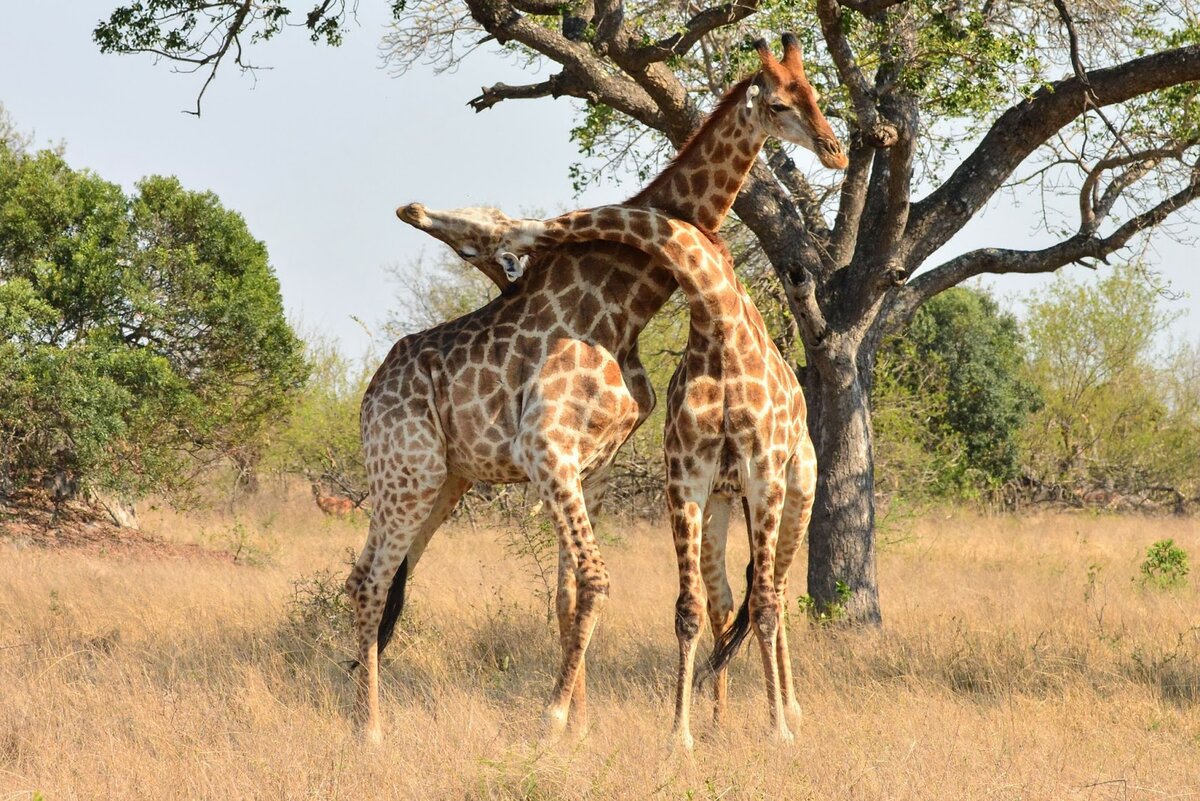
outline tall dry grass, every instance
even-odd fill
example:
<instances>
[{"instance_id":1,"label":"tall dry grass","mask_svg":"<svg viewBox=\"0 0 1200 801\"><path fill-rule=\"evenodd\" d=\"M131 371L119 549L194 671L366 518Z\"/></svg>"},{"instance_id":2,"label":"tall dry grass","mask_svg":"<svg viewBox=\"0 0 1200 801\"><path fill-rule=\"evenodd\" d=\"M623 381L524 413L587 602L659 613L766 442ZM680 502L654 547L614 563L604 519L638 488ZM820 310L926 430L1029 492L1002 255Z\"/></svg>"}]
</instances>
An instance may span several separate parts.
<instances>
[{"instance_id":1,"label":"tall dry grass","mask_svg":"<svg viewBox=\"0 0 1200 801\"><path fill-rule=\"evenodd\" d=\"M557 638L526 570L503 552L496 532L464 529L439 532L415 576L411 603L383 673L386 744L379 750L358 745L348 720L352 687L338 663L348 646L339 593L348 550L359 547L365 522L326 520L299 495L290 502L264 500L240 517L151 515L150 524L171 538L237 547L239 562L111 557L0 546L0 799L237 798L301 799L648 798L1123 799L1200 795L1200 607L1194 584L1171 593L1143 590L1135 580L1145 547L1169 536L1200 560L1200 528L1195 521L1066 516L991 519L960 513L923 518L888 534L879 565L886 625L881 632L849 634L791 617L793 658L805 722L791 748L769 742L756 648L734 662L730 722L723 732L708 725L706 699L696 713L700 738L692 759L667 751L674 662L673 622L674 566L666 530L648 526L605 545L614 591L589 657L592 734L580 742L541 748L535 736L557 657ZM796 565L793 582L803 588L804 565Z\"/></svg>"}]
</instances>

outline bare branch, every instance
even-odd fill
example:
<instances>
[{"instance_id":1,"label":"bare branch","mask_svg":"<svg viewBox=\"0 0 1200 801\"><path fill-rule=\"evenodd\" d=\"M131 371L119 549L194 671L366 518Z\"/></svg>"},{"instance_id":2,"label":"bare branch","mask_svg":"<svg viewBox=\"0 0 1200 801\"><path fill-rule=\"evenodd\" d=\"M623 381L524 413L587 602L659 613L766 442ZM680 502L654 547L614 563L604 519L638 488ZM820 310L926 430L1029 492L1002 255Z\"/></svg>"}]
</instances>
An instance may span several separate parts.
<instances>
[{"instance_id":1,"label":"bare branch","mask_svg":"<svg viewBox=\"0 0 1200 801\"><path fill-rule=\"evenodd\" d=\"M867 189L874 149L856 137L848 152L849 164L842 184L839 205L834 227L833 237L829 249L834 268L848 264L856 248L863 212L867 197Z\"/></svg>"},{"instance_id":2,"label":"bare branch","mask_svg":"<svg viewBox=\"0 0 1200 801\"><path fill-rule=\"evenodd\" d=\"M559 97L565 95L595 100L594 96L588 94L579 83L563 71L542 82L535 84L514 86L502 83L495 84L490 87L481 87L481 95L467 102L477 113L490 108L503 100L514 99L529 99L547 97Z\"/></svg>"},{"instance_id":3,"label":"bare branch","mask_svg":"<svg viewBox=\"0 0 1200 801\"><path fill-rule=\"evenodd\" d=\"M816 282L811 274L802 268L790 271L785 271L782 275L784 289L789 298L791 307L796 315L802 339L810 350L818 351L828 345L830 330L816 297Z\"/></svg>"},{"instance_id":4,"label":"bare branch","mask_svg":"<svg viewBox=\"0 0 1200 801\"><path fill-rule=\"evenodd\" d=\"M1052 0L1067 31L1070 56L1073 69L1077 78L1082 82L1085 90L1084 95L1086 105L1092 108L1108 128L1116 140L1122 144L1128 153L1132 155L1133 151L1125 141L1120 132L1104 113L1090 84L1079 50L1078 36L1073 19L1066 6L1065 0Z\"/></svg>"},{"instance_id":5,"label":"bare branch","mask_svg":"<svg viewBox=\"0 0 1200 801\"><path fill-rule=\"evenodd\" d=\"M667 121L656 100L634 81L617 75L587 45L574 42L530 19L519 14L507 0L465 0L472 15L501 44L511 41L516 41L563 65L566 71L577 77L586 90L594 93L600 101L645 124L660 130L667 128Z\"/></svg>"},{"instance_id":6,"label":"bare branch","mask_svg":"<svg viewBox=\"0 0 1200 801\"><path fill-rule=\"evenodd\" d=\"M959 166L943 185L912 207L903 258L909 270L919 266L928 256L952 237L987 201L1019 165L1037 148L1084 111L1083 97L1085 88L1077 76L1047 86L1000 116L975 150ZM1200 79L1200 45L1192 45L1146 56L1112 67L1088 73L1089 82L1099 105L1107 106L1168 87Z\"/></svg>"},{"instance_id":7,"label":"bare branch","mask_svg":"<svg viewBox=\"0 0 1200 801\"><path fill-rule=\"evenodd\" d=\"M808 228L816 238L824 242L829 240L830 234L821 209L821 205L806 178L796 167L795 163L782 148L778 148L768 157L768 165L773 173L787 189L796 205Z\"/></svg>"},{"instance_id":8,"label":"bare branch","mask_svg":"<svg viewBox=\"0 0 1200 801\"><path fill-rule=\"evenodd\" d=\"M1171 214L1200 196L1200 166L1193 165L1190 180L1184 188L1142 213L1135 216L1106 237L1082 232L1050 247L1034 251L988 248L974 250L954 258L912 280L897 293L887 316L886 327L892 331L898 330L921 304L938 293L980 274L1031 273L1051 272L1072 263L1084 263L1086 259L1106 260L1109 255L1126 246L1134 236L1160 224Z\"/></svg>"},{"instance_id":9,"label":"bare branch","mask_svg":"<svg viewBox=\"0 0 1200 801\"><path fill-rule=\"evenodd\" d=\"M1181 159L1185 151L1196 144L1197 140L1191 139L1172 147L1148 149L1140 152L1101 160L1089 171L1080 191L1081 233L1093 233L1110 211L1125 189L1143 177L1163 161L1169 159ZM1101 194L1099 183L1105 173L1122 167L1131 167L1115 177Z\"/></svg>"}]
</instances>

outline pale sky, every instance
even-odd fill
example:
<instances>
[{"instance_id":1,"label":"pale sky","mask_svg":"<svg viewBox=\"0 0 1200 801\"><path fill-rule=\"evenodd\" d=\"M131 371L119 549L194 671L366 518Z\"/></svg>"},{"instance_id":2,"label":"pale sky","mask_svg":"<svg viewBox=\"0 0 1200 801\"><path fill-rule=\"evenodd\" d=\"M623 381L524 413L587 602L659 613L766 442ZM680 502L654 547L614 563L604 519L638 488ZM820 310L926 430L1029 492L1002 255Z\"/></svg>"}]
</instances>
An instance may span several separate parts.
<instances>
[{"instance_id":1,"label":"pale sky","mask_svg":"<svg viewBox=\"0 0 1200 801\"><path fill-rule=\"evenodd\" d=\"M432 256L443 246L395 219L395 206L416 200L437 207L495 204L513 213L534 209L555 210L622 200L637 189L631 184L596 187L574 199L566 168L579 158L567 136L574 116L567 100L508 101L478 115L465 105L485 83L526 83L538 79L481 50L468 59L457 73L438 75L420 68L394 78L383 67L378 46L389 18L385 0L362 0L357 24L340 48L312 45L299 29L251 50L251 62L274 68L249 78L227 65L207 92L200 119L180 112L191 107L202 77L176 74L149 56L100 55L90 32L119 0L42 0L7 4L0 33L0 99L20 129L35 132L38 146L63 141L69 163L131 188L136 179L149 174L174 174L190 189L214 191L226 206L243 214L253 235L267 244L289 314L309 329L337 338L351 355L363 353L369 341L355 317L376 328L387 317L397 289L383 269L390 264L408 265L423 251ZM1032 197L1019 210L1000 200L936 255L937 260L979 246L1042 247L1050 240L1029 233L1037 204ZM1193 308L1200 297L1200 259L1192 248L1161 240L1152 258L1173 288L1191 295L1171 308ZM1045 277L999 276L985 282L999 294L1015 302ZM1174 337L1200 340L1200 313L1192 313L1174 327ZM796 157L803 168L816 162L805 154Z\"/></svg>"}]
</instances>

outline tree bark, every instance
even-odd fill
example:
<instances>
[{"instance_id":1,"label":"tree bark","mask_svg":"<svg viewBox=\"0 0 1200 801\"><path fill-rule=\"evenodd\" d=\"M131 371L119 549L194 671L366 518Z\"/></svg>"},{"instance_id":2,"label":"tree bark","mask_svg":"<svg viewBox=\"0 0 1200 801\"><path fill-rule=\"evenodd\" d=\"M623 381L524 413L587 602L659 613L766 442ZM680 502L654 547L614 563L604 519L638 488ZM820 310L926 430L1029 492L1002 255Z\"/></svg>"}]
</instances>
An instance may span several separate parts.
<instances>
[{"instance_id":1,"label":"tree bark","mask_svg":"<svg viewBox=\"0 0 1200 801\"><path fill-rule=\"evenodd\" d=\"M875 551L873 437L869 408L870 361L861 359L859 352L841 352L826 369L807 369L805 391L809 409L809 425L819 465L815 503L809 530L808 592L818 614L830 614L843 622L878 625L882 622L878 593Z\"/></svg>"}]
</instances>

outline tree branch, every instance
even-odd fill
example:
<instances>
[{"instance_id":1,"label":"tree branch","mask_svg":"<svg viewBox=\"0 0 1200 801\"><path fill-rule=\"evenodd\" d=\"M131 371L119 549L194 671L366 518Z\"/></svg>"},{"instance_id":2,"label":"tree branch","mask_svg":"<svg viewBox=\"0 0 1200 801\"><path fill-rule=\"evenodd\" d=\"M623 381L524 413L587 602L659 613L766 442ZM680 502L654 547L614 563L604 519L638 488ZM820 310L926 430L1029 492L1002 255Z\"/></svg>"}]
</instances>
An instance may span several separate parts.
<instances>
[{"instance_id":1,"label":"tree branch","mask_svg":"<svg viewBox=\"0 0 1200 801\"><path fill-rule=\"evenodd\" d=\"M644 67L654 62L660 62L687 52L703 37L718 28L736 23L747 17L759 8L759 0L734 0L736 1L704 9L691 18L683 31L631 51L628 57L628 65L634 68Z\"/></svg>"},{"instance_id":2,"label":"tree branch","mask_svg":"<svg viewBox=\"0 0 1200 801\"><path fill-rule=\"evenodd\" d=\"M1036 92L1034 96L1009 109L997 119L976 149L959 166L944 184L924 199L913 205L907 230L908 246L902 255L909 273L961 229L987 201L1008 177L1036 148L1085 111L1083 100L1085 88L1078 76L1059 81ZM1113 67L1090 72L1088 78L1098 104L1104 106L1119 103L1150 92L1200 79L1200 45L1192 45L1139 58Z\"/></svg>"},{"instance_id":3,"label":"tree branch","mask_svg":"<svg viewBox=\"0 0 1200 801\"><path fill-rule=\"evenodd\" d=\"M893 124L880 116L876 108L876 94L861 70L848 40L842 31L840 9L838 0L817 0L817 11L823 35L842 82L847 88L854 106L859 129L865 142L874 147L890 147L897 140L897 132Z\"/></svg>"},{"instance_id":4,"label":"tree branch","mask_svg":"<svg viewBox=\"0 0 1200 801\"><path fill-rule=\"evenodd\" d=\"M782 148L778 148L768 156L768 165L775 176L788 190L809 231L820 241L827 242L831 236L821 209L821 205L806 178L796 167L795 163Z\"/></svg>"},{"instance_id":5,"label":"tree branch","mask_svg":"<svg viewBox=\"0 0 1200 801\"><path fill-rule=\"evenodd\" d=\"M863 212L867 197L867 190L874 149L862 142L861 138L856 135L848 153L849 165L843 180L839 204L829 251L833 266L839 268L848 264L855 250L862 220Z\"/></svg>"},{"instance_id":6,"label":"tree branch","mask_svg":"<svg viewBox=\"0 0 1200 801\"><path fill-rule=\"evenodd\" d=\"M908 1L906 0L840 0L841 5L856 11L864 16L871 17L882 12L887 10L892 7Z\"/></svg>"},{"instance_id":7,"label":"tree branch","mask_svg":"<svg viewBox=\"0 0 1200 801\"><path fill-rule=\"evenodd\" d=\"M1080 190L1081 233L1093 233L1108 214L1123 192L1165 159L1181 159L1185 151L1196 144L1198 140L1190 139L1173 147L1149 149L1119 157L1103 159L1090 170ZM1122 167L1131 167L1112 179L1102 193L1099 188L1099 183L1104 173Z\"/></svg>"},{"instance_id":8,"label":"tree branch","mask_svg":"<svg viewBox=\"0 0 1200 801\"><path fill-rule=\"evenodd\" d=\"M1137 234L1160 224L1171 214L1200 196L1200 166L1193 165L1189 182L1184 188L1141 214L1135 216L1106 237L1097 236L1093 233L1081 232L1055 245L1037 251L1025 251L997 248L977 249L954 258L915 278L897 292L887 315L886 328L891 332L897 331L908 321L919 306L933 296L968 279L982 274L1029 273L1051 272L1072 263L1083 263L1087 259L1106 260L1109 255L1124 247Z\"/></svg>"},{"instance_id":9,"label":"tree branch","mask_svg":"<svg viewBox=\"0 0 1200 801\"><path fill-rule=\"evenodd\" d=\"M600 101L648 126L661 130L667 128L667 119L653 97L634 81L617 75L586 45L574 42L530 19L519 14L507 0L465 0L473 17L501 44L514 40L559 63L583 85L584 90L593 92Z\"/></svg>"},{"instance_id":10,"label":"tree branch","mask_svg":"<svg viewBox=\"0 0 1200 801\"><path fill-rule=\"evenodd\" d=\"M595 96L585 91L582 85L565 72L560 72L543 82L535 84L513 86L503 83L498 83L488 87L481 87L481 94L467 102L477 113L490 108L504 100L515 99L531 99L545 97L558 97L566 95L595 101Z\"/></svg>"},{"instance_id":11,"label":"tree branch","mask_svg":"<svg viewBox=\"0 0 1200 801\"><path fill-rule=\"evenodd\" d=\"M1083 83L1085 104L1093 109L1113 135L1116 141L1122 144L1128 153L1132 155L1133 151L1125 141L1120 132L1104 113L1090 84L1079 50L1078 36L1073 19L1066 6L1065 0L1052 0L1067 31L1071 63L1076 77Z\"/></svg>"}]
</instances>

